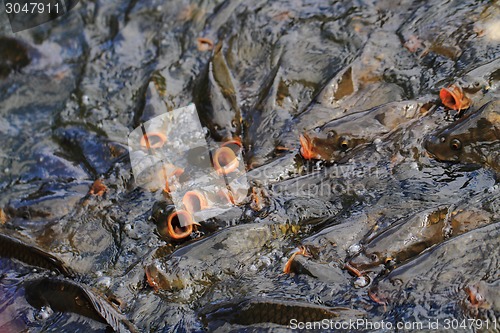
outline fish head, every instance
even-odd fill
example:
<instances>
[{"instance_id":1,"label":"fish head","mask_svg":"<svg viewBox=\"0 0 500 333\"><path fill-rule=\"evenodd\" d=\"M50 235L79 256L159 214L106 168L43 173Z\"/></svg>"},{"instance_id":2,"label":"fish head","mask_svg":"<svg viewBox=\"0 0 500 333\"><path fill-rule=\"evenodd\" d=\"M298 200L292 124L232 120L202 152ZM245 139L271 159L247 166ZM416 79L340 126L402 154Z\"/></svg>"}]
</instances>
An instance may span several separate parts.
<instances>
[{"instance_id":1,"label":"fish head","mask_svg":"<svg viewBox=\"0 0 500 333\"><path fill-rule=\"evenodd\" d=\"M339 161L341 159L350 151L358 145L364 142L363 140L344 133L340 133L332 129L333 130L328 130L328 129L319 133L311 132L305 132L300 137L301 148L300 151L302 156L306 159L314 159L323 160L331 162Z\"/></svg>"},{"instance_id":2,"label":"fish head","mask_svg":"<svg viewBox=\"0 0 500 333\"><path fill-rule=\"evenodd\" d=\"M168 270L161 261L161 260L156 259L145 267L145 271L146 281L150 287L151 287L156 291L161 290L172 291L183 290L186 286L186 279L181 278L174 266L171 270Z\"/></svg>"},{"instance_id":3,"label":"fish head","mask_svg":"<svg viewBox=\"0 0 500 333\"><path fill-rule=\"evenodd\" d=\"M353 267L360 271L367 270L384 263L386 260L385 256L381 253L368 251L365 251L357 254L349 260L349 264Z\"/></svg>"},{"instance_id":4,"label":"fish head","mask_svg":"<svg viewBox=\"0 0 500 333\"><path fill-rule=\"evenodd\" d=\"M497 144L500 139L500 101L495 101L487 104L477 111L428 136L424 142L424 146L428 153L440 161L472 163L482 163L491 159L488 155L498 153L496 149L491 149L493 144Z\"/></svg>"},{"instance_id":5,"label":"fish head","mask_svg":"<svg viewBox=\"0 0 500 333\"><path fill-rule=\"evenodd\" d=\"M453 131L453 129L445 129L437 133L431 135L424 141L424 146L428 153L440 161L456 162L460 161L464 148L464 144L468 144L467 143L465 135L461 135Z\"/></svg>"}]
</instances>

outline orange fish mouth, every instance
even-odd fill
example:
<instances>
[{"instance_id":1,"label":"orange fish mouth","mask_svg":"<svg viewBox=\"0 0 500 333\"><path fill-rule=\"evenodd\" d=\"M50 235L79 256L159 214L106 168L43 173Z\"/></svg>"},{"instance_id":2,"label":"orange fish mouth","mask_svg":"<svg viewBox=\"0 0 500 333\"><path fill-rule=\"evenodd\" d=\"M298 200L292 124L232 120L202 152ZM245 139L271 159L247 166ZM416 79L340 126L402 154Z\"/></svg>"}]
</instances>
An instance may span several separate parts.
<instances>
[{"instance_id":1,"label":"orange fish mouth","mask_svg":"<svg viewBox=\"0 0 500 333\"><path fill-rule=\"evenodd\" d=\"M237 171L239 167L239 162L236 154L233 149L230 148L230 146L223 146L216 151L214 155L214 167L216 171L219 175L225 175Z\"/></svg>"},{"instance_id":2,"label":"orange fish mouth","mask_svg":"<svg viewBox=\"0 0 500 333\"><path fill-rule=\"evenodd\" d=\"M459 111L464 110L470 107L471 101L465 94L460 86L457 84L451 86L447 88L442 88L439 95L442 102L445 106L451 109Z\"/></svg>"},{"instance_id":3,"label":"orange fish mouth","mask_svg":"<svg viewBox=\"0 0 500 333\"><path fill-rule=\"evenodd\" d=\"M312 143L312 139L310 137L307 133L302 133L299 138L301 146L300 151L300 153L304 159L310 160L313 159L319 159L319 158L318 154L314 152Z\"/></svg>"},{"instance_id":4,"label":"orange fish mouth","mask_svg":"<svg viewBox=\"0 0 500 333\"><path fill-rule=\"evenodd\" d=\"M153 149L160 148L167 142L167 138L166 135L160 132L153 132L146 134L141 137L140 142L141 147L149 149Z\"/></svg>"},{"instance_id":5,"label":"orange fish mouth","mask_svg":"<svg viewBox=\"0 0 500 333\"><path fill-rule=\"evenodd\" d=\"M369 289L368 292L368 296L369 296L371 300L380 305L384 305L384 308L387 304L387 301L382 297L381 297L378 295L371 289Z\"/></svg>"},{"instance_id":6,"label":"orange fish mouth","mask_svg":"<svg viewBox=\"0 0 500 333\"><path fill-rule=\"evenodd\" d=\"M186 238L192 234L193 230L193 226L200 225L192 219L193 218L189 212L185 210L178 210L169 215L167 219L167 232L171 239L178 240Z\"/></svg>"},{"instance_id":7,"label":"orange fish mouth","mask_svg":"<svg viewBox=\"0 0 500 333\"><path fill-rule=\"evenodd\" d=\"M197 190L194 190L186 192L182 200L183 203L185 208L189 213L193 214L209 207L208 201L203 193Z\"/></svg>"}]
</instances>

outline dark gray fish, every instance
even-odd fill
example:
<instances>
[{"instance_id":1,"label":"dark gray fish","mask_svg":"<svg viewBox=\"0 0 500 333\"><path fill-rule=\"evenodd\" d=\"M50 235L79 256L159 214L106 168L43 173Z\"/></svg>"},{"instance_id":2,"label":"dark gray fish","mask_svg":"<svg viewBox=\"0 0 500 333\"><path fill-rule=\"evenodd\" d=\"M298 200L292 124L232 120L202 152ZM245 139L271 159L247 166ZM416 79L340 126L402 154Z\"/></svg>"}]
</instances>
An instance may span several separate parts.
<instances>
[{"instance_id":1,"label":"dark gray fish","mask_svg":"<svg viewBox=\"0 0 500 333\"><path fill-rule=\"evenodd\" d=\"M47 278L28 281L24 284L27 301L33 306L37 308L48 306L53 310L57 312L68 312L75 313L108 325L116 332L138 332L134 325L130 322L112 306L109 302L92 291L87 287L81 284L67 279Z\"/></svg>"},{"instance_id":2,"label":"dark gray fish","mask_svg":"<svg viewBox=\"0 0 500 333\"><path fill-rule=\"evenodd\" d=\"M245 132L245 146L250 148L247 155L248 165L252 168L262 165L271 159L275 153L276 148L279 144L281 139L279 133L275 130L284 128L285 122L291 118L290 113L280 103L279 96L284 94L283 90L286 90L282 76L281 64L278 60L278 64L272 69L262 87L260 96L255 105L247 112L248 116L245 122L248 128Z\"/></svg>"},{"instance_id":3,"label":"dark gray fish","mask_svg":"<svg viewBox=\"0 0 500 333\"><path fill-rule=\"evenodd\" d=\"M307 248L309 252L319 259L324 262L329 262L345 258L346 253L351 246L359 242L377 222L376 218L371 218L364 214L350 215L349 218L339 224L330 226L302 240L301 244Z\"/></svg>"},{"instance_id":4,"label":"dark gray fish","mask_svg":"<svg viewBox=\"0 0 500 333\"><path fill-rule=\"evenodd\" d=\"M310 258L300 255L298 255L293 258L293 261L290 266L290 271L296 274L304 274L316 278L321 281L330 284L338 286L349 284L350 276L346 271L344 271L340 264L319 262L310 259Z\"/></svg>"},{"instance_id":5,"label":"dark gray fish","mask_svg":"<svg viewBox=\"0 0 500 333\"><path fill-rule=\"evenodd\" d=\"M80 126L60 126L54 133L54 135L65 150L70 160L80 164L91 175L96 178L107 172L117 160L127 154L127 149L120 144L109 141L104 133L99 133Z\"/></svg>"},{"instance_id":6,"label":"dark gray fish","mask_svg":"<svg viewBox=\"0 0 500 333\"><path fill-rule=\"evenodd\" d=\"M68 277L75 276L75 273L60 259L35 246L27 244L20 240L5 234L0 234L0 256L17 259L26 264L47 269L56 271Z\"/></svg>"},{"instance_id":7,"label":"dark gray fish","mask_svg":"<svg viewBox=\"0 0 500 333\"><path fill-rule=\"evenodd\" d=\"M452 212L451 223L451 232L452 236L457 236L464 233L497 221L500 217L500 211L497 210L500 206L500 196L498 195L499 191L488 191L477 198L472 199L468 198L464 200L465 205L460 205Z\"/></svg>"},{"instance_id":8,"label":"dark gray fish","mask_svg":"<svg viewBox=\"0 0 500 333\"><path fill-rule=\"evenodd\" d=\"M427 137L424 143L424 146L430 154L440 161L444 161L487 165L500 172L500 100L495 100L486 104L476 111L440 130Z\"/></svg>"},{"instance_id":9,"label":"dark gray fish","mask_svg":"<svg viewBox=\"0 0 500 333\"><path fill-rule=\"evenodd\" d=\"M161 252L156 257L151 264L146 266L146 274L149 284L156 289L173 291L196 285L203 286L213 280L222 279L221 271L228 275L240 270L252 260L265 244L275 238L275 233L271 225L252 223L224 229L203 239L180 248L167 257L163 257Z\"/></svg>"},{"instance_id":10,"label":"dark gray fish","mask_svg":"<svg viewBox=\"0 0 500 333\"><path fill-rule=\"evenodd\" d=\"M298 301L282 300L263 298L253 298L225 303L205 306L201 311L202 320L206 326L210 327L225 322L232 324L245 325L249 325L261 323L272 323L280 325L290 325L292 318L299 322L318 322L325 319L340 319L339 317L351 316L352 319L359 318L363 316L362 312L346 308L322 306Z\"/></svg>"},{"instance_id":11,"label":"dark gray fish","mask_svg":"<svg viewBox=\"0 0 500 333\"><path fill-rule=\"evenodd\" d=\"M249 223L226 228L207 237L182 247L165 257L164 250L160 248L153 257L151 262L146 265L145 270L148 284L156 290L163 290L174 292L186 289L193 290L188 294L183 294L182 297L196 298L201 296L207 287L218 281L225 280L233 276L251 273L250 266L258 261L259 256L257 254L272 246L273 241L281 238L288 234L296 233L298 225L275 225L262 222L260 223Z\"/></svg>"},{"instance_id":12,"label":"dark gray fish","mask_svg":"<svg viewBox=\"0 0 500 333\"><path fill-rule=\"evenodd\" d=\"M47 147L45 142L40 142L34 146L34 152L31 159L28 160L21 170L22 170L20 178L22 182L30 182L36 180L41 180L46 181L50 179L62 180L67 182L76 179L85 179L89 177L82 167L67 159L63 156L61 156L59 147Z\"/></svg>"},{"instance_id":13,"label":"dark gray fish","mask_svg":"<svg viewBox=\"0 0 500 333\"><path fill-rule=\"evenodd\" d=\"M56 220L68 214L77 207L77 203L88 193L90 184L86 183L58 183L48 182L42 184L36 191L23 198L11 200L5 208L6 213L11 217L16 217L25 219L30 221L45 220Z\"/></svg>"},{"instance_id":14,"label":"dark gray fish","mask_svg":"<svg viewBox=\"0 0 500 333\"><path fill-rule=\"evenodd\" d=\"M239 99L235 85L234 79L229 69L224 55L222 42L215 46L213 57L209 64L208 69L204 77L195 88L194 95L194 99L199 113L200 119L204 125L208 127L214 139L218 141L224 141L233 139L237 137L241 134L241 113L239 103Z\"/></svg>"},{"instance_id":15,"label":"dark gray fish","mask_svg":"<svg viewBox=\"0 0 500 333\"><path fill-rule=\"evenodd\" d=\"M411 258L417 255L426 249L445 240L445 229L448 213L448 207L440 207L420 212L408 219L393 225L368 241L363 247L363 251L353 257L349 262L350 265L359 270L364 270L372 268L390 261L397 262L401 262Z\"/></svg>"},{"instance_id":16,"label":"dark gray fish","mask_svg":"<svg viewBox=\"0 0 500 333\"><path fill-rule=\"evenodd\" d=\"M345 157L352 151L357 148L368 144L410 121L418 118L421 114L421 108L423 104L415 101L410 101L406 102L395 102L382 105L366 111L357 112L332 121L319 128L319 132L307 131L300 136L301 150L302 156L307 159L320 159L328 161L338 161Z\"/></svg>"}]
</instances>

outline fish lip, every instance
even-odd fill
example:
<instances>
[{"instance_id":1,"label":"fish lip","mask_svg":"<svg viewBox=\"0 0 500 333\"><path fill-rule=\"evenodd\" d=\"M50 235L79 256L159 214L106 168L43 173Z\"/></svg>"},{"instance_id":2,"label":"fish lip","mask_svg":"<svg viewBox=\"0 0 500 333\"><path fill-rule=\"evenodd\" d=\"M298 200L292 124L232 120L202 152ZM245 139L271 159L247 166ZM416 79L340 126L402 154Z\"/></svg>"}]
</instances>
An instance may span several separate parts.
<instances>
[{"instance_id":1,"label":"fish lip","mask_svg":"<svg viewBox=\"0 0 500 333\"><path fill-rule=\"evenodd\" d=\"M151 265L152 266L148 266L144 267L146 279L146 281L150 287L151 287L156 291L160 290L158 280L158 272L157 268Z\"/></svg>"},{"instance_id":2,"label":"fish lip","mask_svg":"<svg viewBox=\"0 0 500 333\"><path fill-rule=\"evenodd\" d=\"M457 108L458 96L456 96L455 92L451 90L448 88L442 88L439 94L442 104L447 107L451 109L455 109Z\"/></svg>"},{"instance_id":3,"label":"fish lip","mask_svg":"<svg viewBox=\"0 0 500 333\"><path fill-rule=\"evenodd\" d=\"M384 306L388 304L388 297L378 290L377 286L372 286L372 287L368 289L368 295L371 300L380 305L384 305Z\"/></svg>"},{"instance_id":4,"label":"fish lip","mask_svg":"<svg viewBox=\"0 0 500 333\"><path fill-rule=\"evenodd\" d=\"M301 134L299 138L301 146L300 151L300 153L304 159L310 160L311 159L318 159L318 158L317 154L313 153L312 142L312 141L311 137L305 132Z\"/></svg>"},{"instance_id":5,"label":"fish lip","mask_svg":"<svg viewBox=\"0 0 500 333\"><path fill-rule=\"evenodd\" d=\"M454 84L450 86L441 89L439 95L443 105L451 109L459 111L464 110L469 108L471 104L471 100L463 91L462 87L458 84Z\"/></svg>"},{"instance_id":6,"label":"fish lip","mask_svg":"<svg viewBox=\"0 0 500 333\"><path fill-rule=\"evenodd\" d=\"M436 155L432 152L432 147L435 146L435 138L431 137L427 137L424 139L423 146L423 147L428 156L435 159L438 159Z\"/></svg>"},{"instance_id":7,"label":"fish lip","mask_svg":"<svg viewBox=\"0 0 500 333\"><path fill-rule=\"evenodd\" d=\"M222 175L226 175L238 171L240 163L239 163L237 154L232 150L228 144L219 148L215 153L213 157L214 165L215 171L216 169L217 174ZM222 157L230 158L230 162L223 160L228 163L221 163L220 158L224 158Z\"/></svg>"}]
</instances>

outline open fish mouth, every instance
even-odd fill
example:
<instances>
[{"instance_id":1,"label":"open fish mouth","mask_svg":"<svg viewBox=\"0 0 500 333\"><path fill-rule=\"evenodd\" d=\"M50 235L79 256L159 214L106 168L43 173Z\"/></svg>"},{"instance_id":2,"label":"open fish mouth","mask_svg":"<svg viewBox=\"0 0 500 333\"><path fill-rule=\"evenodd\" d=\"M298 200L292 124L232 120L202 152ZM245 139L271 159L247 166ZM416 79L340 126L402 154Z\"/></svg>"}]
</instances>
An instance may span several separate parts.
<instances>
[{"instance_id":1,"label":"open fish mouth","mask_svg":"<svg viewBox=\"0 0 500 333\"><path fill-rule=\"evenodd\" d=\"M315 153L313 148L312 141L311 137L306 133L302 133L299 138L301 146L300 151L300 155L301 153L302 157L308 160L313 159L320 159L320 158L319 154Z\"/></svg>"},{"instance_id":2,"label":"open fish mouth","mask_svg":"<svg viewBox=\"0 0 500 333\"><path fill-rule=\"evenodd\" d=\"M459 84L455 84L447 88L442 88L439 95L442 102L445 106L451 109L459 111L469 108L471 104L471 100L466 96Z\"/></svg>"}]
</instances>

